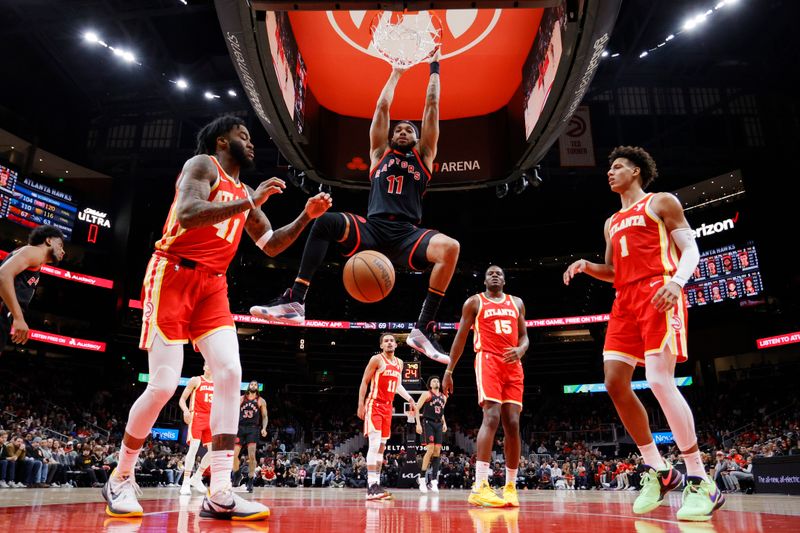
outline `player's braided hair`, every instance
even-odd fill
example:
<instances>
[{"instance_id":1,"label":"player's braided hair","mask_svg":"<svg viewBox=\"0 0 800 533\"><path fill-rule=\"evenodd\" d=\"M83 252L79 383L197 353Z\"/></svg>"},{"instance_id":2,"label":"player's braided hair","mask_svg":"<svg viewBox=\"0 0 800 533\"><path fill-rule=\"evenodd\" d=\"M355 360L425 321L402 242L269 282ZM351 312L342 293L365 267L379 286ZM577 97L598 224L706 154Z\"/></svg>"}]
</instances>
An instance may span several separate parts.
<instances>
[{"instance_id":1,"label":"player's braided hair","mask_svg":"<svg viewBox=\"0 0 800 533\"><path fill-rule=\"evenodd\" d=\"M629 146L618 146L609 154L609 163L611 164L618 158L623 158L627 159L640 169L642 188L645 189L658 177L658 173L655 162L651 155L641 147Z\"/></svg>"},{"instance_id":2,"label":"player's braided hair","mask_svg":"<svg viewBox=\"0 0 800 533\"><path fill-rule=\"evenodd\" d=\"M216 151L216 144L217 138L226 134L232 130L235 126L245 126L244 122L241 118L231 115L224 115L217 118L205 126L198 132L197 139L197 146L195 151L195 155L213 155Z\"/></svg>"}]
</instances>

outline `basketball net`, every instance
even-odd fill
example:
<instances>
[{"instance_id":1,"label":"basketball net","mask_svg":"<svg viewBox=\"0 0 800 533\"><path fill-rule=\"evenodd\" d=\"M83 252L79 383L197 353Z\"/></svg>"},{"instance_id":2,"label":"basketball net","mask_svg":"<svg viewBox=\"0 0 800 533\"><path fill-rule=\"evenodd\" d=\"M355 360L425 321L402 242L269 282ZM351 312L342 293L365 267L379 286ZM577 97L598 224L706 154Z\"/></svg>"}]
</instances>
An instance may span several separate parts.
<instances>
[{"instance_id":1,"label":"basketball net","mask_svg":"<svg viewBox=\"0 0 800 533\"><path fill-rule=\"evenodd\" d=\"M387 11L381 11L374 17L371 26L372 43L379 55L393 66L407 68L431 58L440 46L442 33L442 25L440 19L433 13L426 11L422 11L412 14Z\"/></svg>"}]
</instances>

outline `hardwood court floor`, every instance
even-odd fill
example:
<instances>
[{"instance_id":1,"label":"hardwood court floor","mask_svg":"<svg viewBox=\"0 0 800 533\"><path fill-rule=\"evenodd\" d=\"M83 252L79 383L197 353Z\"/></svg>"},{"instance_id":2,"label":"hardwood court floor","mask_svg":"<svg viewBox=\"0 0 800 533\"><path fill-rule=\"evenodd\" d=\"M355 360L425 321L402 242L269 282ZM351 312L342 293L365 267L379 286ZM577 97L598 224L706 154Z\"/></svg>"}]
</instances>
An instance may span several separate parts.
<instances>
[{"instance_id":1,"label":"hardwood court floor","mask_svg":"<svg viewBox=\"0 0 800 533\"><path fill-rule=\"evenodd\" d=\"M519 491L521 508L508 510L476 509L466 503L467 491L443 490L437 495L408 490L394 490L395 499L390 501L364 502L364 491L352 489L302 489L274 488L256 489L253 496L271 507L271 517L265 521L248 523L219 521L200 518L198 512L202 495L178 496L178 489L145 489L141 501L146 515L140 519L116 519L106 516L99 489L0 489L0 531L12 533L32 532L103 531L125 533L166 531L184 533L196 532L345 533L498 533L575 531L593 533L672 533L717 532L721 533L800 532L800 497L772 495L728 495L726 507L707 523L680 522L674 517L680 502L680 493L672 493L659 509L644 517L632 515L631 506L637 493L601 491Z\"/></svg>"}]
</instances>

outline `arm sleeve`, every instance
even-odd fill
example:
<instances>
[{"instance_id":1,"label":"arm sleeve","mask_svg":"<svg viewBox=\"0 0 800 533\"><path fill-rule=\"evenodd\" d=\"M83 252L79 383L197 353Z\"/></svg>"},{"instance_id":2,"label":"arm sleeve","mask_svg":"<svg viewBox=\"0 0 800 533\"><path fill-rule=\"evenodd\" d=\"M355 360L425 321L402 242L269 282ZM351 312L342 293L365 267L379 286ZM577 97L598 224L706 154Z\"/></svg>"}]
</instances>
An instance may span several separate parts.
<instances>
[{"instance_id":1,"label":"arm sleeve","mask_svg":"<svg viewBox=\"0 0 800 533\"><path fill-rule=\"evenodd\" d=\"M684 287L692 275L699 262L700 256L693 232L690 228L679 228L671 232L672 239L681 253L681 257L678 264L677 269L670 281L673 281L681 287Z\"/></svg>"}]
</instances>

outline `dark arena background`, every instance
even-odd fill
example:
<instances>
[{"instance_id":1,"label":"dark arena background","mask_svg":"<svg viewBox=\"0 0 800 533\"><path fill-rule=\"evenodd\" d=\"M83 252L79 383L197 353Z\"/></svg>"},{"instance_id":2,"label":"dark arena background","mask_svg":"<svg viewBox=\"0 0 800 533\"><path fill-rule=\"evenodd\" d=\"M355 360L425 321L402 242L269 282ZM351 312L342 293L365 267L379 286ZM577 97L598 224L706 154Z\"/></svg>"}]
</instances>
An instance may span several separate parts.
<instances>
[{"instance_id":1,"label":"dark arena background","mask_svg":"<svg viewBox=\"0 0 800 533\"><path fill-rule=\"evenodd\" d=\"M32 228L51 224L64 232L66 257L45 267L25 316L31 335L25 345L9 341L0 355L0 520L3 531L215 531L514 532L524 531L737 532L800 531L800 276L797 269L799 108L797 96L799 3L788 0L610 0L294 2L223 0L3 0L0 100L0 260L25 244ZM108 516L101 488L117 464L130 408L149 382L148 353L138 348L143 316L142 281L175 195L175 181L203 125L226 113L242 119L251 134L256 166L240 176L252 188L273 175L287 181L283 194L270 197L262 208L276 228L292 222L311 195L331 193L334 210L367 216L370 119L391 68L375 49L369 32L385 11L404 12L437 20L441 43L440 139L421 224L459 240L461 255L437 316L439 342L449 353L466 298L484 290L484 273L491 264L503 267L508 292L523 299L530 346L521 361L525 383L520 421L521 458L515 483L520 506L482 509L466 502L476 475L477 438L481 422L471 337L453 376L454 392L447 402L438 491L418 487L425 448L403 401L396 399L380 482L395 498L365 502L368 442L356 412L363 372L385 331L396 335L405 389L417 399L430 376L444 377L446 367L405 345L427 291L428 273L397 267L394 289L380 303L362 304L347 293L341 279L346 258L332 245L309 290L305 322L285 325L249 315L250 306L263 304L293 284L310 229L275 258L263 254L246 234L227 273L229 299L239 343L243 388L255 379L268 408L267 437L258 436L255 472L249 472L246 449L233 483L255 473L254 490L239 497L270 506L268 519L244 523L200 517L202 493L180 494L188 431L178 400L190 377L203 374L203 357L186 344L179 388L161 411L135 470L143 517ZM609 184L609 153L619 145L642 146L656 159L659 177L647 191L675 193L695 234L701 260L684 289L688 310L688 361L675 367L675 381L692 410L705 473L727 503L706 522L679 521L683 486L671 492L647 515L630 510L649 474L604 385L603 348L615 289L585 274L564 285L563 272L578 258L603 263L604 221L621 207ZM687 466L641 367L632 378L661 456L685 474ZM429 71L424 64L410 67L397 88L390 116L421 122ZM498 489L506 483L503 425L493 443L488 484ZM4 303L2 326L11 330Z\"/></svg>"}]
</instances>

